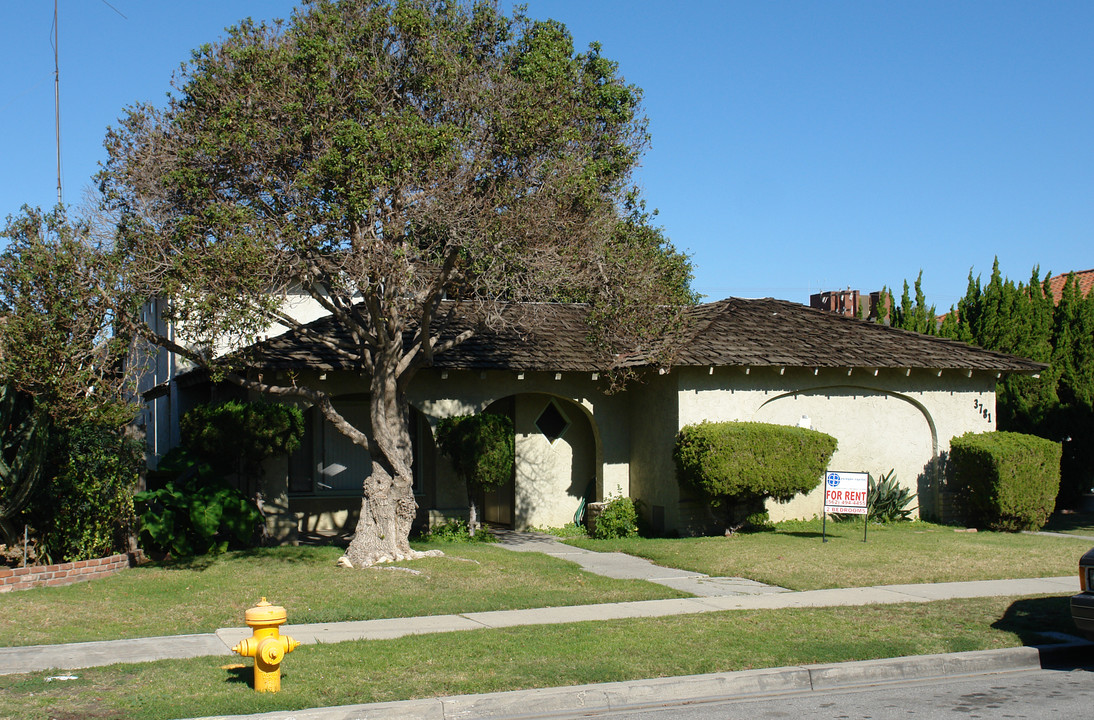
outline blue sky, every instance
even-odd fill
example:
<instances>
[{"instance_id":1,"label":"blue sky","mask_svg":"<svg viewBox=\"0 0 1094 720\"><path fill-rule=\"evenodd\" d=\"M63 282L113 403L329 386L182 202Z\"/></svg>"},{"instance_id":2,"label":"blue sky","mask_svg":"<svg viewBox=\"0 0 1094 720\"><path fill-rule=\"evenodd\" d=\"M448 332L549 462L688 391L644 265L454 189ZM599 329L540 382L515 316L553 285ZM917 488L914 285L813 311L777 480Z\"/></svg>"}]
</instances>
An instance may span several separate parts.
<instances>
[{"instance_id":1,"label":"blue sky","mask_svg":"<svg viewBox=\"0 0 1094 720\"><path fill-rule=\"evenodd\" d=\"M674 243L694 257L697 290L710 298L772 296L806 303L811 292L849 287L867 291L900 284L923 270L927 297L943 310L963 295L970 268L987 278L995 255L1008 277L1026 280L1034 264L1054 273L1094 268L1094 4L1087 0L1050 2L962 1L687 2L592 0L528 0L530 17L559 19L570 28L579 49L596 40L629 81L643 88L654 143L638 175L647 200ZM247 15L260 19L289 15L293 2L224 0L59 0L63 188L65 203L77 204L101 160L104 131L129 103L163 101L171 74L195 46L222 37L224 27ZM6 0L0 11L0 217L15 213L23 203L48 207L56 201L51 2Z\"/></svg>"}]
</instances>

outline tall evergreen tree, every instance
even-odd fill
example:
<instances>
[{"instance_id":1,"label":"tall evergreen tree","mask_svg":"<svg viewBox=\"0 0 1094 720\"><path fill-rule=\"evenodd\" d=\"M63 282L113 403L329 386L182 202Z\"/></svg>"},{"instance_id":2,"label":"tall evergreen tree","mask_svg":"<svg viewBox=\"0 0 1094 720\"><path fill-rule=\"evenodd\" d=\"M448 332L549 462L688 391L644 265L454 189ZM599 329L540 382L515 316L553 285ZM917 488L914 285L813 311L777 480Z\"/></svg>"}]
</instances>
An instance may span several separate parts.
<instances>
[{"instance_id":1,"label":"tall evergreen tree","mask_svg":"<svg viewBox=\"0 0 1094 720\"><path fill-rule=\"evenodd\" d=\"M1094 292L1083 296L1076 278L1069 275L1058 299L1053 299L1048 275L1041 281L1039 266L1033 269L1028 286L1002 277L996 257L990 279L985 285L970 271L966 293L941 324L937 333L997 351L1016 354L1050 365L1037 377L1015 375L1004 377L997 387L997 422L999 429L1038 435L1064 443L1061 491L1062 502L1069 503L1094 486ZM917 309L926 305L918 291L913 305L907 282L893 325L916 330Z\"/></svg>"},{"instance_id":2,"label":"tall evergreen tree","mask_svg":"<svg viewBox=\"0 0 1094 720\"><path fill-rule=\"evenodd\" d=\"M904 282L903 291L899 308L895 309L891 326L926 334L937 334L938 330L936 318L937 314L935 306L927 306L925 296L922 290L922 269L914 284L914 302L907 281Z\"/></svg>"}]
</instances>

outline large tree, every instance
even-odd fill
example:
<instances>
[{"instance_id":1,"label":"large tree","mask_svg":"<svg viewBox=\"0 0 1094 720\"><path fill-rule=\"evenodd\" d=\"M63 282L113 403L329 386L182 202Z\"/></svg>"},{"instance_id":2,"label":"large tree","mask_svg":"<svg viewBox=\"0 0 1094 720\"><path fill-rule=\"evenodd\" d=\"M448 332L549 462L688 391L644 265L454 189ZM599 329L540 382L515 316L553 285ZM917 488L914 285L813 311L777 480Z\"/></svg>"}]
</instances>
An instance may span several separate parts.
<instances>
[{"instance_id":1,"label":"large tree","mask_svg":"<svg viewBox=\"0 0 1094 720\"><path fill-rule=\"evenodd\" d=\"M132 318L146 339L209 367L209 349L243 347L274 320L297 329L303 338L324 345L369 379L370 426L359 429L345 420L322 389L272 385L269 376L230 367L229 379L255 391L303 397L372 457L357 530L346 556L355 567L415 556L406 541L414 514L406 389L414 374L441 353L486 327L520 315L501 311L500 304L542 300L587 302L606 362L624 345L658 336L673 319L663 310L690 301L690 264L648 223L630 176L648 140L638 89L626 83L596 45L577 55L564 25L500 15L492 4L418 0L316 1L297 11L288 23L260 24L245 20L219 42L201 47L180 70L167 107L133 106L107 137L109 159L100 177L106 207L115 213ZM311 334L282 311L282 300L290 290L306 292L337 320L346 341ZM152 297L168 298L166 320L176 329L174 339L138 322L138 304ZM450 331L455 312L445 298L460 299L461 332Z\"/></svg>"},{"instance_id":2,"label":"large tree","mask_svg":"<svg viewBox=\"0 0 1094 720\"><path fill-rule=\"evenodd\" d=\"M108 255L96 240L87 221L70 221L61 206L47 213L25 206L19 215L9 217L0 231L0 238L6 242L0 262L0 380L31 396L58 427L84 423L101 424L116 428L130 421L136 409L127 396L119 362L128 348L125 334L116 331L113 303L115 275Z\"/></svg>"}]
</instances>

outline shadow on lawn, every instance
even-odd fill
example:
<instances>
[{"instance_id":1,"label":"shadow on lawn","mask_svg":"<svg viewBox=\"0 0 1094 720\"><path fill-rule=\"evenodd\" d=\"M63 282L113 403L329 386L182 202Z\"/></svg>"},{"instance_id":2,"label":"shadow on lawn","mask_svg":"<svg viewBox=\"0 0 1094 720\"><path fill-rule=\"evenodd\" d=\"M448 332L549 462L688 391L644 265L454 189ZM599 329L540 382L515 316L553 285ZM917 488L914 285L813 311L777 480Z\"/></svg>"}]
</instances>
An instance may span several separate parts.
<instances>
[{"instance_id":1,"label":"shadow on lawn","mask_svg":"<svg viewBox=\"0 0 1094 720\"><path fill-rule=\"evenodd\" d=\"M1061 532L1074 533L1094 536L1094 513L1088 512L1065 511L1053 514L1042 530L1052 532Z\"/></svg>"},{"instance_id":2,"label":"shadow on lawn","mask_svg":"<svg viewBox=\"0 0 1094 720\"><path fill-rule=\"evenodd\" d=\"M1061 640L1047 634L1056 633L1079 637L1080 633L1075 627L1071 617L1069 596L1061 597L1045 597L1021 599L1011 604L1001 618L991 625L994 629L1011 632L1017 635L1024 645L1039 645L1052 643Z\"/></svg>"},{"instance_id":3,"label":"shadow on lawn","mask_svg":"<svg viewBox=\"0 0 1094 720\"><path fill-rule=\"evenodd\" d=\"M222 562L230 563L237 560L259 558L268 563L296 564L301 563L313 564L317 562L334 561L339 550L330 551L319 545L302 546L258 547L229 551L225 553L175 558L169 557L155 561L155 565L165 570L177 570L197 572L203 572Z\"/></svg>"},{"instance_id":4,"label":"shadow on lawn","mask_svg":"<svg viewBox=\"0 0 1094 720\"><path fill-rule=\"evenodd\" d=\"M253 679L253 665L240 663L223 667L227 675L225 682L231 684L245 684L253 689L254 684Z\"/></svg>"}]
</instances>

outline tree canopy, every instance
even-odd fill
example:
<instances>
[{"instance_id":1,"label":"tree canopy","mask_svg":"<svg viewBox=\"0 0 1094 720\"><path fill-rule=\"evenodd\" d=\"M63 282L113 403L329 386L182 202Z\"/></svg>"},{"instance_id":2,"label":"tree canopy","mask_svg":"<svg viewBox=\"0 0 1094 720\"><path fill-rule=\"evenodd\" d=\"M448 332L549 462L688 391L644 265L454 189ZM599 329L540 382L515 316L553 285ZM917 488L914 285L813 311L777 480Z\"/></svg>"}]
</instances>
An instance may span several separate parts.
<instances>
[{"instance_id":1,"label":"tree canopy","mask_svg":"<svg viewBox=\"0 0 1094 720\"><path fill-rule=\"evenodd\" d=\"M310 2L285 23L240 22L221 41L200 47L178 73L167 107L133 106L107 136L108 160L100 177L105 207L114 214L129 320L145 339L208 367L209 349L244 347L275 321L294 328L306 338L324 345L369 378L370 428L355 428L339 414L321 387L276 386L241 372L229 377L249 389L303 397L353 441L369 448L374 467L363 483L362 519L347 558L356 566L413 555L406 542L414 512L406 387L417 370L489 323L503 322L498 303L533 301L585 301L608 368L614 351L656 338L677 319L672 308L691 301L689 261L654 228L633 185L632 172L649 140L638 89L625 81L597 44L578 54L563 24L500 14L491 3L452 3L433 0ZM283 299L290 292L305 292L349 332L345 344L311 333L284 310ZM169 298L165 319L177 332L174 338L157 335L138 310L153 297ZM452 310L445 298L461 299L461 312L474 314L479 328L445 335Z\"/></svg>"},{"instance_id":2,"label":"tree canopy","mask_svg":"<svg viewBox=\"0 0 1094 720\"><path fill-rule=\"evenodd\" d=\"M0 236L8 242L0 257L0 380L34 397L60 426L83 422L97 422L116 427L131 419L135 410L126 395L118 361L128 349L125 334L117 332L113 302L113 271L107 256L96 243L87 223L69 221L62 207L46 213L26 207L20 215L8 218Z\"/></svg>"}]
</instances>

